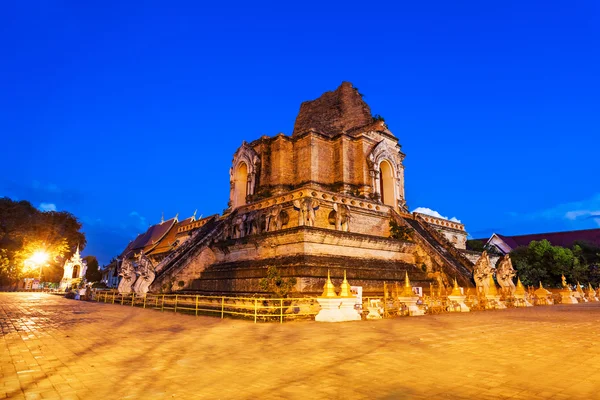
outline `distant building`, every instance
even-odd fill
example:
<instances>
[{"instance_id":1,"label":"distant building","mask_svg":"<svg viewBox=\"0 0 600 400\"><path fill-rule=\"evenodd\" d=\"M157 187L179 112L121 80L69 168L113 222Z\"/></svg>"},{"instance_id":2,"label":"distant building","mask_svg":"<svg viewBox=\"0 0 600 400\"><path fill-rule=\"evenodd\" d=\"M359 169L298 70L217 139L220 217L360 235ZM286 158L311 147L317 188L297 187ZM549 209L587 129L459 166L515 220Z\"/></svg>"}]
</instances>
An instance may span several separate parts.
<instances>
[{"instance_id":1,"label":"distant building","mask_svg":"<svg viewBox=\"0 0 600 400\"><path fill-rule=\"evenodd\" d=\"M119 281L119 277L117 269L117 261L115 260L110 263L102 268L101 272L102 276L101 281L109 288L117 288Z\"/></svg>"},{"instance_id":2,"label":"distant building","mask_svg":"<svg viewBox=\"0 0 600 400\"><path fill-rule=\"evenodd\" d=\"M503 254L507 254L518 247L527 246L533 241L548 240L553 246L570 247L576 242L586 242L600 246L600 229L589 229L582 230L559 232L542 233L512 236L508 236L495 233L488 239L484 238L476 240L483 242L487 247L492 246Z\"/></svg>"}]
</instances>

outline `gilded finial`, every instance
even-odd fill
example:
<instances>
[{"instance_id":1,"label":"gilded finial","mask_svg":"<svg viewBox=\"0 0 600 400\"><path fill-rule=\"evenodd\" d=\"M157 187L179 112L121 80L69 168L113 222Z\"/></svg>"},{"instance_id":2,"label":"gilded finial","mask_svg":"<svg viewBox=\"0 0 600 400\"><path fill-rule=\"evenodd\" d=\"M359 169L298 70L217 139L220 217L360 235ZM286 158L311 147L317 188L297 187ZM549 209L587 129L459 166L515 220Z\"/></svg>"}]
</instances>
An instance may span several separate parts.
<instances>
[{"instance_id":1,"label":"gilded finial","mask_svg":"<svg viewBox=\"0 0 600 400\"><path fill-rule=\"evenodd\" d=\"M454 278L454 283L453 288L451 294L451 296L462 296L462 294L458 285L456 278Z\"/></svg>"},{"instance_id":2,"label":"gilded finial","mask_svg":"<svg viewBox=\"0 0 600 400\"><path fill-rule=\"evenodd\" d=\"M524 295L525 293L525 289L521 281L520 282L520 278L518 278L518 279L515 291L514 293L520 295Z\"/></svg>"},{"instance_id":3,"label":"gilded finial","mask_svg":"<svg viewBox=\"0 0 600 400\"><path fill-rule=\"evenodd\" d=\"M192 221L195 221L196 220L197 208L194 212L192 218L191 216Z\"/></svg>"},{"instance_id":4,"label":"gilded finial","mask_svg":"<svg viewBox=\"0 0 600 400\"><path fill-rule=\"evenodd\" d=\"M164 223L164 212L165 211L161 212L161 222L160 222L161 224Z\"/></svg>"},{"instance_id":5,"label":"gilded finial","mask_svg":"<svg viewBox=\"0 0 600 400\"><path fill-rule=\"evenodd\" d=\"M327 280L324 286L324 291L321 297L337 297L333 283L331 282L330 275L330 271L328 270Z\"/></svg>"},{"instance_id":6,"label":"gilded finial","mask_svg":"<svg viewBox=\"0 0 600 400\"><path fill-rule=\"evenodd\" d=\"M400 296L403 297L413 297L414 295L410 281L408 275L407 271L405 271L405 282L403 290Z\"/></svg>"},{"instance_id":7,"label":"gilded finial","mask_svg":"<svg viewBox=\"0 0 600 400\"><path fill-rule=\"evenodd\" d=\"M339 297L353 297L350 285L346 277L346 270L344 270L344 277L343 281L341 285Z\"/></svg>"}]
</instances>

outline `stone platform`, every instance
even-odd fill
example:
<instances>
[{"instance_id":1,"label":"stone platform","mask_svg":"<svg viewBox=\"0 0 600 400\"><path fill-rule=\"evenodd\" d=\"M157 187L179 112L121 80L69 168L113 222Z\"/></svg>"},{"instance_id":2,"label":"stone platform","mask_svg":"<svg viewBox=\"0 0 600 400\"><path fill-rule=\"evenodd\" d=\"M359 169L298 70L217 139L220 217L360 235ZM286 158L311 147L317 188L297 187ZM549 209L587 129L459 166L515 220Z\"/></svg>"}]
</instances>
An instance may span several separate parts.
<instances>
[{"instance_id":1,"label":"stone platform","mask_svg":"<svg viewBox=\"0 0 600 400\"><path fill-rule=\"evenodd\" d=\"M0 343L0 398L26 399L178 399L474 399L594 399L600 390L600 346L595 339L600 325L600 302L497 311L464 313L333 324L310 322L293 322L281 324L254 324L247 321L178 315L117 305L81 302L43 294L0 293L0 321L2 332Z\"/></svg>"}]
</instances>

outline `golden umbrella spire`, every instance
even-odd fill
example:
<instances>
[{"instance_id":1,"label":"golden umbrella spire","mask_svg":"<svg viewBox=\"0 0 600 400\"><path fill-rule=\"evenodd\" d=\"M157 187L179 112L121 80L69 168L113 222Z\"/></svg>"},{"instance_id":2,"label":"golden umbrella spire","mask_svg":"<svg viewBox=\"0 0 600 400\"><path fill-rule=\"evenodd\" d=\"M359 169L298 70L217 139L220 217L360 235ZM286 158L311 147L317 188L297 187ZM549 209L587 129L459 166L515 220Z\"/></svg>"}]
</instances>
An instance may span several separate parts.
<instances>
[{"instance_id":1,"label":"golden umbrella spire","mask_svg":"<svg viewBox=\"0 0 600 400\"><path fill-rule=\"evenodd\" d=\"M324 286L324 291L321 297L337 297L333 283L332 284L330 276L330 272L328 269L328 273L327 280Z\"/></svg>"},{"instance_id":2,"label":"golden umbrella spire","mask_svg":"<svg viewBox=\"0 0 600 400\"><path fill-rule=\"evenodd\" d=\"M405 271L405 282L403 290L400 296L403 297L413 297L414 295L412 290L412 286L410 281L408 275L407 271Z\"/></svg>"},{"instance_id":3,"label":"golden umbrella spire","mask_svg":"<svg viewBox=\"0 0 600 400\"><path fill-rule=\"evenodd\" d=\"M346 270L344 270L344 277L343 281L341 285L340 297L353 297L350 285L346 277Z\"/></svg>"},{"instance_id":4,"label":"golden umbrella spire","mask_svg":"<svg viewBox=\"0 0 600 400\"><path fill-rule=\"evenodd\" d=\"M462 294L458 285L456 278L454 278L454 283L453 288L451 294L451 296L462 296Z\"/></svg>"},{"instance_id":5,"label":"golden umbrella spire","mask_svg":"<svg viewBox=\"0 0 600 400\"><path fill-rule=\"evenodd\" d=\"M516 284L515 294L522 295L526 294L525 293L525 289L521 281L520 282L520 278L518 278L517 285Z\"/></svg>"}]
</instances>

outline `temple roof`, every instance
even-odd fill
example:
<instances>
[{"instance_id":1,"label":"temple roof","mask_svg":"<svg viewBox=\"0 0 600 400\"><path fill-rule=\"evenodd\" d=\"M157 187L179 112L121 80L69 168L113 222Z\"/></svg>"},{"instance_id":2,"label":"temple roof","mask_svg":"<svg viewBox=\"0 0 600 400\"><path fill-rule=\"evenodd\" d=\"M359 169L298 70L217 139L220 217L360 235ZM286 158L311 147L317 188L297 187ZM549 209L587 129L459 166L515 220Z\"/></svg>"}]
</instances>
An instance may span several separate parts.
<instances>
[{"instance_id":1,"label":"temple roof","mask_svg":"<svg viewBox=\"0 0 600 400\"><path fill-rule=\"evenodd\" d=\"M131 252L136 252L143 250L146 252L153 248L169 231L177 222L176 217L152 226L144 233L137 236L135 240L130 243L121 255L126 255Z\"/></svg>"},{"instance_id":2,"label":"temple roof","mask_svg":"<svg viewBox=\"0 0 600 400\"><path fill-rule=\"evenodd\" d=\"M585 230L581 230L558 232L541 233L533 234L510 236L503 235L495 233L495 235L507 244L512 249L522 246L528 246L531 241L540 241L546 239L554 246L571 247L575 241L588 242L600 246L600 229L589 229ZM486 243L491 239L478 239L485 243Z\"/></svg>"},{"instance_id":3,"label":"temple roof","mask_svg":"<svg viewBox=\"0 0 600 400\"><path fill-rule=\"evenodd\" d=\"M299 113L296 119L292 136L301 134L311 129L315 130L328 136L334 136L358 128L372 124L374 121L369 106L363 101L362 96L358 91L350 82L344 82L334 91L326 92L316 99L311 101L306 101L301 104Z\"/></svg>"},{"instance_id":4,"label":"temple roof","mask_svg":"<svg viewBox=\"0 0 600 400\"><path fill-rule=\"evenodd\" d=\"M172 248L173 243L176 241L178 233L178 228L182 226L186 225L195 220L193 216L177 223L164 237L160 242L150 253L154 255L169 252Z\"/></svg>"}]
</instances>

